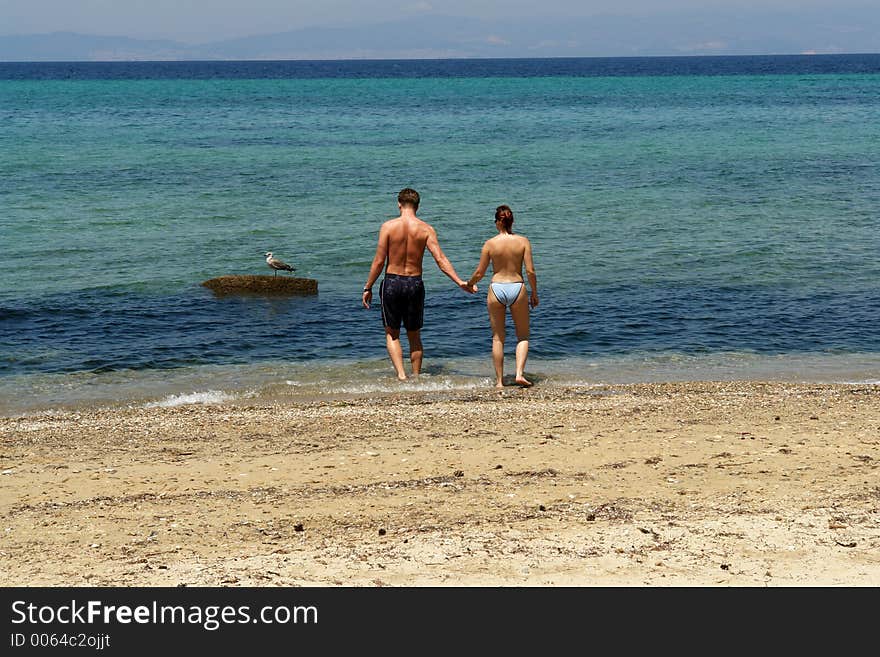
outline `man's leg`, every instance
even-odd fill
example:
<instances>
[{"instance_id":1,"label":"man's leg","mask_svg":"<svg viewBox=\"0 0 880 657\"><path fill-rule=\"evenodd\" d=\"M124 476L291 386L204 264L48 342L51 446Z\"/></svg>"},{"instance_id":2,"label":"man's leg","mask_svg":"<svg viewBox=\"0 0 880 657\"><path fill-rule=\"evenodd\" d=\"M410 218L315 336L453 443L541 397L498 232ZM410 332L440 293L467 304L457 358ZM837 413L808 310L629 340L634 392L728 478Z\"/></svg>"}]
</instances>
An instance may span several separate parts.
<instances>
[{"instance_id":1,"label":"man's leg","mask_svg":"<svg viewBox=\"0 0 880 657\"><path fill-rule=\"evenodd\" d=\"M400 329L385 328L386 336L386 344L389 355L399 380L407 380L403 363L403 354L400 339Z\"/></svg>"},{"instance_id":2,"label":"man's leg","mask_svg":"<svg viewBox=\"0 0 880 657\"><path fill-rule=\"evenodd\" d=\"M423 356L423 348L420 336L420 329L410 331L408 329L407 334L410 351L410 357L412 368L412 373L415 378L419 377Z\"/></svg>"}]
</instances>

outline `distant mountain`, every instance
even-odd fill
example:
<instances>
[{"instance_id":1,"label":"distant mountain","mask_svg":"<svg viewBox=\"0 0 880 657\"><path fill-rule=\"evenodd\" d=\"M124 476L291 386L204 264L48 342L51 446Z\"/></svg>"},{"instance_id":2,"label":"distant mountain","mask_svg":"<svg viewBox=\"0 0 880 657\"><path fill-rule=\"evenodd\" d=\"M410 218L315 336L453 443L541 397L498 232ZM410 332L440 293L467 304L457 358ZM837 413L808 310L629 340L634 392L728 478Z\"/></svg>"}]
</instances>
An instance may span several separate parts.
<instances>
[{"instance_id":1,"label":"distant mountain","mask_svg":"<svg viewBox=\"0 0 880 657\"><path fill-rule=\"evenodd\" d=\"M64 32L22 36L0 36L0 61L95 61L118 60L169 60L190 58L190 46L175 41L159 40L142 40L125 37L111 36L95 36Z\"/></svg>"},{"instance_id":2,"label":"distant mountain","mask_svg":"<svg viewBox=\"0 0 880 657\"><path fill-rule=\"evenodd\" d=\"M355 27L318 27L194 45L171 41L150 41L120 37L59 33L24 36L0 36L0 61L143 60L251 60L314 59L614 56L710 55L880 52L880 10L834 9L782 13L766 11L681 13L644 17L601 16L566 20L493 21L424 15L416 19Z\"/></svg>"}]
</instances>

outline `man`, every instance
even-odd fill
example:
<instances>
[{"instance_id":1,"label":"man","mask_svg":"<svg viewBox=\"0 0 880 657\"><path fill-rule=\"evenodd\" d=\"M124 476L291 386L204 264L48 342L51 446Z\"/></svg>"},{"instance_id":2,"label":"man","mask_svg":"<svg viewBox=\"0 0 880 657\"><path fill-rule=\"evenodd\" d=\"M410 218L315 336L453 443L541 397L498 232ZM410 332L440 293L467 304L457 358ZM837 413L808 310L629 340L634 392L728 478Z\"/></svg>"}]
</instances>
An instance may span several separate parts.
<instances>
[{"instance_id":1,"label":"man","mask_svg":"<svg viewBox=\"0 0 880 657\"><path fill-rule=\"evenodd\" d=\"M422 268L423 256L426 249L431 253L439 268L463 290L469 293L477 291L457 275L452 265L441 249L434 228L416 216L421 197L414 189L404 188L398 195L399 216L384 222L380 229L376 253L363 291L362 304L368 309L372 300L372 287L384 268L385 274L379 290L383 325L385 329L387 350L399 380L406 380L400 336L401 322L407 333L413 377L418 378L422 364L423 350L420 334L422 328L425 292L422 280Z\"/></svg>"}]
</instances>

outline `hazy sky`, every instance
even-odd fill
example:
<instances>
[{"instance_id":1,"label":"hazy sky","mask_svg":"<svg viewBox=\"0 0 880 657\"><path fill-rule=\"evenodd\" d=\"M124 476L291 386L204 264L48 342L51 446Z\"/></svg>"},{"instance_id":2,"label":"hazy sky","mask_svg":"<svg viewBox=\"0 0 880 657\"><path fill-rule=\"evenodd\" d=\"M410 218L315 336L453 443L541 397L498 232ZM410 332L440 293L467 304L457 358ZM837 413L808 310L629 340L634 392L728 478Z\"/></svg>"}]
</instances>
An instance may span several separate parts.
<instances>
[{"instance_id":1,"label":"hazy sky","mask_svg":"<svg viewBox=\"0 0 880 657\"><path fill-rule=\"evenodd\" d=\"M541 17L588 16L599 14L640 15L667 14L684 10L710 11L714 9L728 11L777 10L794 12L809 8L823 8L832 10L841 5L871 7L872 13L877 14L876 3L863 0L707 0L0 0L0 35L37 34L60 31L154 39L170 39L193 43L279 32L312 26L330 26L374 23L398 19L415 14L433 14L490 19Z\"/></svg>"}]
</instances>

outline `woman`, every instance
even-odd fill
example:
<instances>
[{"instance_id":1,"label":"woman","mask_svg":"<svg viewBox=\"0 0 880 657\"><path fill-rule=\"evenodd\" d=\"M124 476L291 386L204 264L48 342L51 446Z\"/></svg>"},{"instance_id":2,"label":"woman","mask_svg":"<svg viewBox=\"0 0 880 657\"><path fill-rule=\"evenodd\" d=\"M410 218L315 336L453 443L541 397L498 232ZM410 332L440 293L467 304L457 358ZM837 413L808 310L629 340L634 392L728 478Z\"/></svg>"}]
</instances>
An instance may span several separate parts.
<instances>
[{"instance_id":1,"label":"woman","mask_svg":"<svg viewBox=\"0 0 880 657\"><path fill-rule=\"evenodd\" d=\"M503 388L503 369L506 309L510 309L517 337L515 383L526 388L533 384L523 376L528 353L529 323L529 307L536 307L539 301L536 289L537 285L530 242L525 236L514 234L512 228L514 219L511 207L501 204L495 211L495 226L499 234L485 242L482 248L480 261L473 275L467 283L476 292L476 282L483 278L490 263L493 268L493 274L487 295L487 307L493 335L492 352L497 388ZM531 291L528 297L522 274L524 264Z\"/></svg>"}]
</instances>

